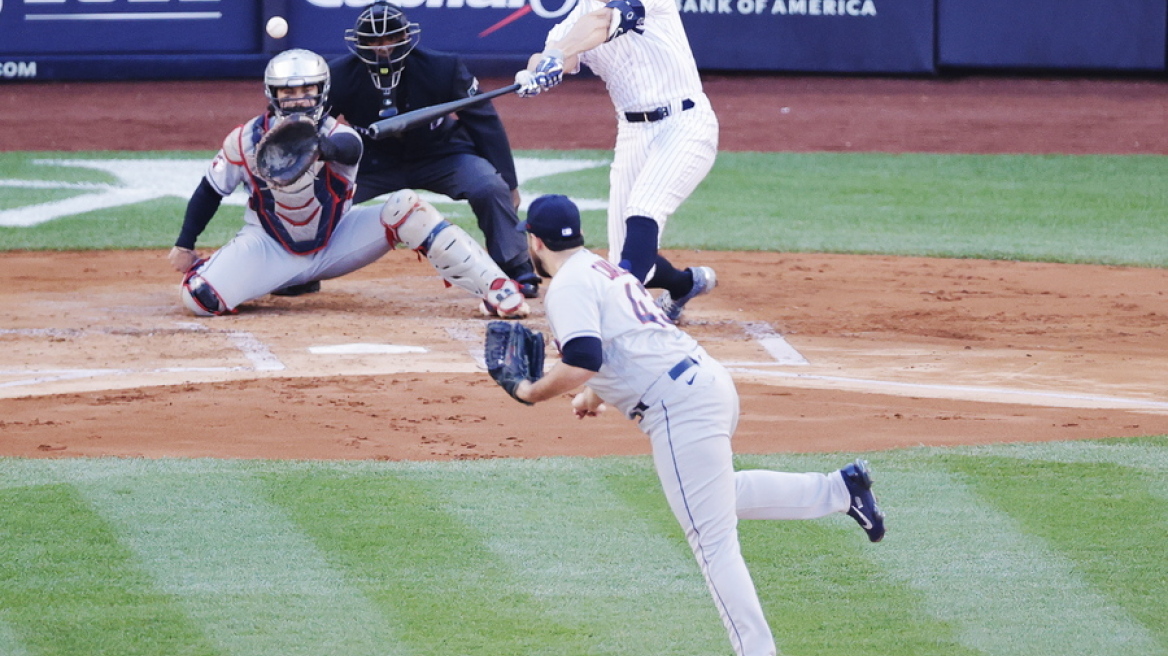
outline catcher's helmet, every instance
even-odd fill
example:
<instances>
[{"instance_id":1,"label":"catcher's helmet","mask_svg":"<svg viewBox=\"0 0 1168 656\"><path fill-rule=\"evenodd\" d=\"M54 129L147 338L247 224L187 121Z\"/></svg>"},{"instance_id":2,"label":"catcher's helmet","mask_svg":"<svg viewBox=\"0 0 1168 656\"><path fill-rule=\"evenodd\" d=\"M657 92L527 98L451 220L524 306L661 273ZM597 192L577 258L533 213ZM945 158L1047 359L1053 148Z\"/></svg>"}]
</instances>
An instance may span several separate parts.
<instances>
[{"instance_id":1,"label":"catcher's helmet","mask_svg":"<svg viewBox=\"0 0 1168 656\"><path fill-rule=\"evenodd\" d=\"M324 115L330 84L330 73L327 63L320 55L305 49L291 49L278 54L269 61L264 74L265 93L272 111L277 117L282 117L295 113L301 113L309 116L315 121L319 121ZM317 95L310 97L311 106L302 106L302 100L295 100L295 104L280 101L277 89L302 86L315 85L319 88Z\"/></svg>"},{"instance_id":2,"label":"catcher's helmet","mask_svg":"<svg viewBox=\"0 0 1168 656\"><path fill-rule=\"evenodd\" d=\"M345 37L349 49L368 66L374 82L379 89L386 90L396 87L407 56L414 50L420 39L421 28L418 24L410 22L401 9L384 0L378 0L361 11L353 29L346 30Z\"/></svg>"}]
</instances>

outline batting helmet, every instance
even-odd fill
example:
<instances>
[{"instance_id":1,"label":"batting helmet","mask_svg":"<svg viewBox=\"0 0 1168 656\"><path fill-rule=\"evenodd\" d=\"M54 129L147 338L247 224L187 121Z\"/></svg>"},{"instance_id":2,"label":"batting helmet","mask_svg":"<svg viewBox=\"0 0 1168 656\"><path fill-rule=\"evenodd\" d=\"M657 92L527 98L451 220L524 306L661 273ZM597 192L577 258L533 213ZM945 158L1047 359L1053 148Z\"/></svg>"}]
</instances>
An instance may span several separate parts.
<instances>
[{"instance_id":1,"label":"batting helmet","mask_svg":"<svg viewBox=\"0 0 1168 656\"><path fill-rule=\"evenodd\" d=\"M346 30L345 39L350 50L368 65L376 86L382 90L392 89L398 84L405 59L414 50L420 39L421 28L418 24L410 22L401 9L384 0L378 0L364 9L358 17L353 29Z\"/></svg>"},{"instance_id":2,"label":"batting helmet","mask_svg":"<svg viewBox=\"0 0 1168 656\"><path fill-rule=\"evenodd\" d=\"M327 63L320 55L305 49L291 49L278 54L271 59L266 67L264 77L265 91L272 112L280 118L294 113L305 114L318 121L323 117L330 87L330 73ZM279 89L315 85L318 93L308 98L310 104L305 104L303 98L284 100L279 98Z\"/></svg>"}]
</instances>

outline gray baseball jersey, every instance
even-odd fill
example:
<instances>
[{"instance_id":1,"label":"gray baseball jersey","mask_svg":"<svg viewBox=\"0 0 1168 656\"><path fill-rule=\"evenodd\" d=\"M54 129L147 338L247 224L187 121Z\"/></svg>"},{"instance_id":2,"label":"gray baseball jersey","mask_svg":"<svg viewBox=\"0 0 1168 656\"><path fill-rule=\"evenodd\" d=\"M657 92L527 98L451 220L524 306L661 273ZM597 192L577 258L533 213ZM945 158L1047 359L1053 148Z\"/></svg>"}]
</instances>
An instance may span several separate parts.
<instances>
[{"instance_id":1,"label":"gray baseball jersey","mask_svg":"<svg viewBox=\"0 0 1168 656\"><path fill-rule=\"evenodd\" d=\"M625 219L631 216L647 216L658 222L660 236L668 219L701 182L715 163L718 141L718 121L704 91L675 0L642 0L646 13L643 33L629 32L578 55L579 63L587 66L604 80L618 117L618 132L610 175L608 218L609 258L618 263L625 238ZM565 19L549 32L547 45L562 39L581 16L605 6L597 0L581 0ZM627 113L659 112L668 114L658 120L628 121Z\"/></svg>"},{"instance_id":2,"label":"gray baseball jersey","mask_svg":"<svg viewBox=\"0 0 1168 656\"><path fill-rule=\"evenodd\" d=\"M545 299L547 318L558 345L577 337L596 337L601 340L604 364L588 384L601 398L630 417L639 418L639 428L650 437L654 462L665 496L696 557L738 656L774 656L777 650L739 546L737 531L738 519L809 519L849 510L849 493L841 473L791 473L763 470L733 471L731 440L739 417L739 400L732 377L693 338L666 319L642 284L631 274L583 248L564 263L551 280Z\"/></svg>"},{"instance_id":3,"label":"gray baseball jersey","mask_svg":"<svg viewBox=\"0 0 1168 656\"><path fill-rule=\"evenodd\" d=\"M212 286L229 309L287 286L346 275L375 261L393 248L380 219L379 207L350 209L357 166L318 161L300 181L284 189L271 189L255 175L255 147L268 125L268 117L258 116L230 132L204 176L221 195L227 196L242 184L250 197L243 217L245 225L235 237L216 252L199 269L199 275ZM354 130L330 117L323 118L319 131L323 135Z\"/></svg>"}]
</instances>

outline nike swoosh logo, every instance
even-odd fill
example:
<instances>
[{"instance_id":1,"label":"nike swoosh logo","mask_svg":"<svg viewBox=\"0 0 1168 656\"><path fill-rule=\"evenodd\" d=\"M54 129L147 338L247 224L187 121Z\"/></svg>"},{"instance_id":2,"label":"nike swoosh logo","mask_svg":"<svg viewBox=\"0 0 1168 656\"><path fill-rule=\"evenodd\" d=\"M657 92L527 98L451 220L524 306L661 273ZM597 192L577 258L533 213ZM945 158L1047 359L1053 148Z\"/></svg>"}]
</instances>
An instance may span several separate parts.
<instances>
[{"instance_id":1,"label":"nike swoosh logo","mask_svg":"<svg viewBox=\"0 0 1168 656\"><path fill-rule=\"evenodd\" d=\"M696 379L696 374L697 376L696 372L687 382L687 385L691 385L691 387Z\"/></svg>"},{"instance_id":2,"label":"nike swoosh logo","mask_svg":"<svg viewBox=\"0 0 1168 656\"><path fill-rule=\"evenodd\" d=\"M873 525L872 521L861 511L862 503L859 503L859 499L857 499L858 505L853 505L851 510L855 515L857 519L865 530L871 529Z\"/></svg>"}]
</instances>

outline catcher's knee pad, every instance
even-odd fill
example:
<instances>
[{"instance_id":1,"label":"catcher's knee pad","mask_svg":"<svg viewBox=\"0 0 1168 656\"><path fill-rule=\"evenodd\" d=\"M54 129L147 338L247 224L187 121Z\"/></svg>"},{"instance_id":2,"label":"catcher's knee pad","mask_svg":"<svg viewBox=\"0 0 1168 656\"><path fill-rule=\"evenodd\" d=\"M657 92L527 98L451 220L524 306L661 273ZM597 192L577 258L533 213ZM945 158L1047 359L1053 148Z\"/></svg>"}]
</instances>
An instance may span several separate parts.
<instances>
[{"instance_id":1,"label":"catcher's knee pad","mask_svg":"<svg viewBox=\"0 0 1168 656\"><path fill-rule=\"evenodd\" d=\"M192 268L192 272L187 275L181 286L181 296L183 304L189 311L198 316L215 316L231 313L216 291Z\"/></svg>"},{"instance_id":2,"label":"catcher's knee pad","mask_svg":"<svg viewBox=\"0 0 1168 656\"><path fill-rule=\"evenodd\" d=\"M381 222L391 234L410 248L426 256L432 266L448 283L459 287L484 300L496 309L500 316L509 317L524 309L526 305L517 284L508 278L480 245L461 228L448 222L431 204L419 198L413 191L403 190L392 194L381 209Z\"/></svg>"}]
</instances>

